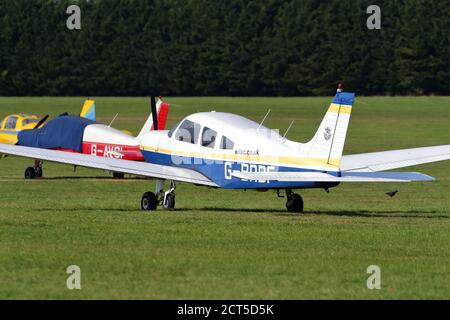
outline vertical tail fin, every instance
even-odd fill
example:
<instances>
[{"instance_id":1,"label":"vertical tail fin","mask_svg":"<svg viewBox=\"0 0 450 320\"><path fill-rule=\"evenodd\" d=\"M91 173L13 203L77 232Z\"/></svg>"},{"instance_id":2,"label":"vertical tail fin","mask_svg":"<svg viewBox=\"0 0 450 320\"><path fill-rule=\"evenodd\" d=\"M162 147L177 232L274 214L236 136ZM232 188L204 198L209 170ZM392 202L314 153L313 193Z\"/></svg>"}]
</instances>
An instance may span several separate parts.
<instances>
[{"instance_id":1,"label":"vertical tail fin","mask_svg":"<svg viewBox=\"0 0 450 320\"><path fill-rule=\"evenodd\" d=\"M163 102L162 99L158 99L157 103L156 104L156 108L157 118L156 116L158 126L157 130L165 130L165 128L170 108L170 104ZM156 129L154 125L153 114L154 113L151 113L148 118L140 132L138 136L139 137L140 137L144 134L154 130Z\"/></svg>"},{"instance_id":2,"label":"vertical tail fin","mask_svg":"<svg viewBox=\"0 0 450 320\"><path fill-rule=\"evenodd\" d=\"M339 167L344 147L353 103L355 98L355 94L338 91L331 104L326 115L313 139L303 147L308 157L319 159L326 164Z\"/></svg>"},{"instance_id":3,"label":"vertical tail fin","mask_svg":"<svg viewBox=\"0 0 450 320\"><path fill-rule=\"evenodd\" d=\"M87 99L84 104L80 114L80 118L81 117L94 121L96 121L96 110L95 101L90 99Z\"/></svg>"}]
</instances>

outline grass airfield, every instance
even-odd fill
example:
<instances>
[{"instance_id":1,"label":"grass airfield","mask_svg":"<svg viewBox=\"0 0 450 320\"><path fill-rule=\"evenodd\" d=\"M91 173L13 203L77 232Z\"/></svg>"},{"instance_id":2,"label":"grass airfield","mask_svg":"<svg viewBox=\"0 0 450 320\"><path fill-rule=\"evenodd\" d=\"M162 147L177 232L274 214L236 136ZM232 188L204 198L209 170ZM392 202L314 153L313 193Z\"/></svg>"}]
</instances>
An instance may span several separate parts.
<instances>
[{"instance_id":1,"label":"grass airfield","mask_svg":"<svg viewBox=\"0 0 450 320\"><path fill-rule=\"evenodd\" d=\"M419 171L437 177L437 182L402 184L343 184L328 194L321 190L302 191L306 213L299 215L285 213L284 199L278 199L275 192L234 191L216 190L184 184L177 187L177 209L173 211L141 212L139 208L142 194L154 189L154 181L132 178L113 180L108 173L80 168L75 173L71 166L44 163L44 179L26 182L23 178L24 169L32 164L31 160L9 157L0 160L0 298L5 299L362 299L450 299L450 161L407 168L403 171ZM370 97L360 97L355 103L348 135L345 154L450 144L450 97ZM193 112L214 110L237 113L258 121L271 109L266 125L284 132L292 120L297 120L287 136L293 140L306 142L315 134L331 100L322 98L166 98L173 105L169 115L169 127ZM97 120L107 124L119 113L113 127L138 133L149 112L148 98L97 98ZM0 98L0 116L20 112L55 116L64 112L79 114L84 98ZM82 273L82 290L69 291L66 286L66 268L70 265L79 265ZM381 290L368 290L366 268L377 264L381 269ZM396 197L390 199L384 192L400 190Z\"/></svg>"}]
</instances>

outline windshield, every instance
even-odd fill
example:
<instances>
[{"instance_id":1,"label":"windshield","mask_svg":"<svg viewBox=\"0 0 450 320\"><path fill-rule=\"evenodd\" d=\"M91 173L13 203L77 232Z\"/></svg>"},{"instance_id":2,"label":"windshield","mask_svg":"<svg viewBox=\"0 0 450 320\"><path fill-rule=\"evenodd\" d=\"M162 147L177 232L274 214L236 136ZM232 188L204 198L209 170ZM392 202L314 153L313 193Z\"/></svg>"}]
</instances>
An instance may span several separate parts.
<instances>
[{"instance_id":1,"label":"windshield","mask_svg":"<svg viewBox=\"0 0 450 320\"><path fill-rule=\"evenodd\" d=\"M193 144L197 144L201 126L198 124L189 120L184 120L177 131L176 130L175 138L176 140L185 142Z\"/></svg>"},{"instance_id":2,"label":"windshield","mask_svg":"<svg viewBox=\"0 0 450 320\"><path fill-rule=\"evenodd\" d=\"M169 138L170 138L172 137L174 132L178 127L181 122L178 122L168 133Z\"/></svg>"},{"instance_id":3,"label":"windshield","mask_svg":"<svg viewBox=\"0 0 450 320\"><path fill-rule=\"evenodd\" d=\"M39 119L24 119L23 121L22 119L22 124L23 126L34 123L38 123L39 121Z\"/></svg>"}]
</instances>

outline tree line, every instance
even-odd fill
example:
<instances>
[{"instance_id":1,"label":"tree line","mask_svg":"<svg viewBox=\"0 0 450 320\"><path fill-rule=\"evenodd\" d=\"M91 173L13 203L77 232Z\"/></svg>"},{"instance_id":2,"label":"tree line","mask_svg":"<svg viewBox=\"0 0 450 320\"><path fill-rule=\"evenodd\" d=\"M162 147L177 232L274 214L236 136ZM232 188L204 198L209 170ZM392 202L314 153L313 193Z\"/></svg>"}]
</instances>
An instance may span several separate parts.
<instances>
[{"instance_id":1,"label":"tree line","mask_svg":"<svg viewBox=\"0 0 450 320\"><path fill-rule=\"evenodd\" d=\"M344 82L346 88L362 95L395 95L450 94L449 46L450 30L450 0L381 0L376 3L381 9L381 30L368 30L366 23L369 15L366 11L372 1L346 0L81 0L76 1L56 0L0 0L0 95L11 96L144 96L152 93L183 96L310 96L331 94L338 82ZM81 10L81 30L68 30L66 24L68 17L67 6L77 4Z\"/></svg>"}]
</instances>

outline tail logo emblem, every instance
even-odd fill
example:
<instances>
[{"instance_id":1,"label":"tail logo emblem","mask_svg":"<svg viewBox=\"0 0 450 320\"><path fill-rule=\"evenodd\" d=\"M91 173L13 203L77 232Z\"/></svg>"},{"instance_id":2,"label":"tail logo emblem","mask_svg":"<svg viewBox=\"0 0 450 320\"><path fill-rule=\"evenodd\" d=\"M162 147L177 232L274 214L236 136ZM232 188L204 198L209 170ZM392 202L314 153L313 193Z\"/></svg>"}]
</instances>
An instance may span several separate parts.
<instances>
[{"instance_id":1,"label":"tail logo emblem","mask_svg":"<svg viewBox=\"0 0 450 320\"><path fill-rule=\"evenodd\" d=\"M331 132L331 128L329 127L328 126L325 130L324 135L324 137L326 141L330 140L332 136Z\"/></svg>"}]
</instances>

